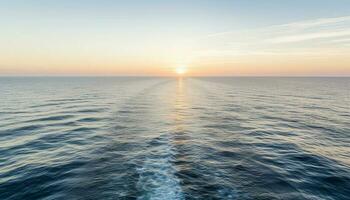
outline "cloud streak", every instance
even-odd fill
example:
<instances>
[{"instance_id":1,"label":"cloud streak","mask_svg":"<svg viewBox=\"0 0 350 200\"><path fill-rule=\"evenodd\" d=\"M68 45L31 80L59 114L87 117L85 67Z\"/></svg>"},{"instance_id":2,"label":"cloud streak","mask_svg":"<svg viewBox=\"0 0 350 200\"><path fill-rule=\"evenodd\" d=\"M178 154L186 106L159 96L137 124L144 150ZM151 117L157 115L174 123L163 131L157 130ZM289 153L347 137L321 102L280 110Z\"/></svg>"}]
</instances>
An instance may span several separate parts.
<instances>
[{"instance_id":1,"label":"cloud streak","mask_svg":"<svg viewBox=\"0 0 350 200\"><path fill-rule=\"evenodd\" d=\"M300 52L304 55L322 55L327 55L344 54L344 48L349 49L350 35L350 16L342 16L344 17L330 18L324 18L312 20L308 20L272 26L257 29L238 31L239 30L214 33L201 38L199 42L201 46L200 51L196 54L202 56L212 56L217 57L221 55L223 57L234 57L248 55L283 55L287 54L294 55L301 55Z\"/></svg>"},{"instance_id":2,"label":"cloud streak","mask_svg":"<svg viewBox=\"0 0 350 200\"><path fill-rule=\"evenodd\" d=\"M296 35L284 36L278 38L272 39L267 40L267 42L276 43L283 43L298 42L310 40L321 39L328 38L332 38L346 36L350 36L350 29L347 30L339 31L322 32L308 33Z\"/></svg>"},{"instance_id":3,"label":"cloud streak","mask_svg":"<svg viewBox=\"0 0 350 200\"><path fill-rule=\"evenodd\" d=\"M302 28L302 29L314 27L327 25L331 25L345 23L349 23L350 21L350 16L342 16L344 17L328 18L322 18L313 20L309 20L301 21L293 23L289 23L284 25L279 25L293 28Z\"/></svg>"}]
</instances>

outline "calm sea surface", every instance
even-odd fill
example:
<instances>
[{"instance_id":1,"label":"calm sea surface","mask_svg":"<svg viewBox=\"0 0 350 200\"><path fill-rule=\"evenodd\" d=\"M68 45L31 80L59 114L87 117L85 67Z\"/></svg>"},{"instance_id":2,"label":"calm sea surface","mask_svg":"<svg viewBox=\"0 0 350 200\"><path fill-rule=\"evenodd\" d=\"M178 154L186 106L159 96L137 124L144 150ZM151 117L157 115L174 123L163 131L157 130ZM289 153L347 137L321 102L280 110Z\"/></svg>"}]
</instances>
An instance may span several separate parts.
<instances>
[{"instance_id":1,"label":"calm sea surface","mask_svg":"<svg viewBox=\"0 0 350 200\"><path fill-rule=\"evenodd\" d=\"M92 199L96 200L113 199L154 199L158 200L207 199L271 200L276 199L345 200L350 198L350 78L130 78L2 78L0 82L0 200L63 199Z\"/></svg>"}]
</instances>

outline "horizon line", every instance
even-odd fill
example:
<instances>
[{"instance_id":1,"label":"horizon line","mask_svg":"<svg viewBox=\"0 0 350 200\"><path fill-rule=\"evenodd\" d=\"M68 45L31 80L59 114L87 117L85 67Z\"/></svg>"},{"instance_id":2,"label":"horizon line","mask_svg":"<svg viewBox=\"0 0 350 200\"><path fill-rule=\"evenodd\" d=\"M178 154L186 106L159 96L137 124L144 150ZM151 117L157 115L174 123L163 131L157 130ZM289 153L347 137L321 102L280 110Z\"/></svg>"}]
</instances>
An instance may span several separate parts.
<instances>
[{"instance_id":1,"label":"horizon line","mask_svg":"<svg viewBox=\"0 0 350 200\"><path fill-rule=\"evenodd\" d=\"M59 77L65 78L63 77L72 78L77 77L77 78L81 77L82 78L111 78L115 77L116 79L117 77L124 78L122 77L129 78L181 78L179 77L186 78L204 78L208 77L217 78L267 78L350 78L350 75L200 75L184 76L158 75L0 75L0 78L12 78L10 77L17 78L15 77L22 78L36 78L34 77L41 78L61 78Z\"/></svg>"}]
</instances>

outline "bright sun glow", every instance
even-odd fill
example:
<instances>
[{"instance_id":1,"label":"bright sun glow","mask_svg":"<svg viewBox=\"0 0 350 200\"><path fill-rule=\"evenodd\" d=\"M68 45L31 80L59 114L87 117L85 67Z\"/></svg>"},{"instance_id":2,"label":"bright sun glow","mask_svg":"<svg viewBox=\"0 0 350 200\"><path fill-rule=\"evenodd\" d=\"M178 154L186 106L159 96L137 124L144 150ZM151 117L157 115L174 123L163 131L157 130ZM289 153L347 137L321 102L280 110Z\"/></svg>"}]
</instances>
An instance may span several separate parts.
<instances>
[{"instance_id":1,"label":"bright sun glow","mask_svg":"<svg viewBox=\"0 0 350 200\"><path fill-rule=\"evenodd\" d=\"M180 66L176 68L176 72L178 75L182 75L186 73L187 71L186 66Z\"/></svg>"}]
</instances>

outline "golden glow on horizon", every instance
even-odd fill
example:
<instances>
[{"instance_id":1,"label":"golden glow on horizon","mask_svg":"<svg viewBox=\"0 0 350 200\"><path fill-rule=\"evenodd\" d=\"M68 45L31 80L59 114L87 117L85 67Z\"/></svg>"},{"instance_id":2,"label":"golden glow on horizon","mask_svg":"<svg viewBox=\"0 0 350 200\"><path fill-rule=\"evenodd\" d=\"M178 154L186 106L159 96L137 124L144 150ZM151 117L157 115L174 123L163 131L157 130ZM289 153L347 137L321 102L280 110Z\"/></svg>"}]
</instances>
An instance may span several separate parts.
<instances>
[{"instance_id":1,"label":"golden glow on horizon","mask_svg":"<svg viewBox=\"0 0 350 200\"><path fill-rule=\"evenodd\" d=\"M70 1L63 0L58 3L46 3L42 6L28 6L24 3L17 2L0 4L0 26L5 27L0 33L0 76L32 75L77 76L151 76L187 77L192 76L350 76L350 14L344 10L334 9L345 7L340 3L331 8L339 11L336 16L330 11L320 13L316 6L323 6L305 3L305 15L293 12L289 12L294 5L290 4L280 4L278 11L286 15L285 18L264 17L264 13L254 11L258 6L242 3L215 3L215 10L211 10L212 3L189 3L173 1L169 4L158 1L137 3L127 1L102 4L95 2L81 4L72 12ZM243 6L248 6L248 17L232 10L239 10ZM169 5L185 12L163 12ZM153 12L149 12L150 7L154 8Z\"/></svg>"},{"instance_id":2,"label":"golden glow on horizon","mask_svg":"<svg viewBox=\"0 0 350 200\"><path fill-rule=\"evenodd\" d=\"M187 67L185 66L178 66L175 70L178 75L182 75L186 73L187 71Z\"/></svg>"}]
</instances>

